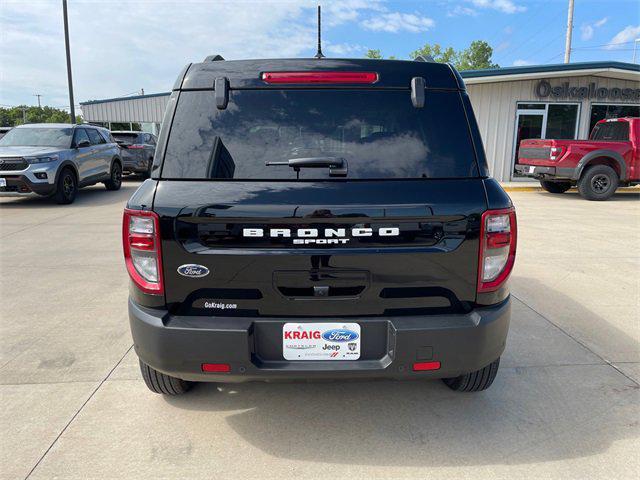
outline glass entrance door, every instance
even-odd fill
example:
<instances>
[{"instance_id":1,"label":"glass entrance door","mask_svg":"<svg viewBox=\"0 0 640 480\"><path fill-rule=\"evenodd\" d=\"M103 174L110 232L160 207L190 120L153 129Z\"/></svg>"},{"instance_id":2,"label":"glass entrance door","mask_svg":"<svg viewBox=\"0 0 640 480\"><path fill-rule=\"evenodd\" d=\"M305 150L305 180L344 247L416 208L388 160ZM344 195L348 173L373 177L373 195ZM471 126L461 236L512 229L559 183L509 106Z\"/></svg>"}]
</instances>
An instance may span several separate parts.
<instances>
[{"instance_id":1,"label":"glass entrance door","mask_svg":"<svg viewBox=\"0 0 640 480\"><path fill-rule=\"evenodd\" d=\"M515 166L518 162L518 154L520 141L526 139L541 139L545 130L546 114L545 110L529 110L525 111L517 111L516 132L514 159L513 174L516 175Z\"/></svg>"},{"instance_id":2,"label":"glass entrance door","mask_svg":"<svg viewBox=\"0 0 640 480\"><path fill-rule=\"evenodd\" d=\"M514 167L518 162L519 141L527 139L577 139L578 125L579 105L566 103L518 103L516 122L516 132L514 140L512 177L519 176Z\"/></svg>"}]
</instances>

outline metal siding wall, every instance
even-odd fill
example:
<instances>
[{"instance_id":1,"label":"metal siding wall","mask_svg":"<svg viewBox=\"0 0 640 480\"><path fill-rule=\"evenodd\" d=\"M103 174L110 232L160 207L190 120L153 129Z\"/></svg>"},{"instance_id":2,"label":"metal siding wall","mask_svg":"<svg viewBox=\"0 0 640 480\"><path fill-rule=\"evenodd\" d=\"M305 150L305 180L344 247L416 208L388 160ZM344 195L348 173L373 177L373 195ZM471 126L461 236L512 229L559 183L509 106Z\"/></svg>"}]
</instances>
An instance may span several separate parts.
<instances>
[{"instance_id":1,"label":"metal siding wall","mask_svg":"<svg viewBox=\"0 0 640 480\"><path fill-rule=\"evenodd\" d=\"M583 100L582 102L569 99L554 99L550 97L541 100L535 96L534 88L540 80L527 80L521 81L486 83L466 85L479 126L484 145L491 174L500 181L509 181L511 177L511 165L515 130L516 106L518 102L547 103L579 103L579 117L578 138L587 138L592 103L600 103L633 104L633 102L615 101L607 100L603 101ZM590 82L594 82L600 87L638 88L638 82L601 77L587 76L578 77L560 77L548 79L552 85L556 86L568 81L572 86L583 87L588 87Z\"/></svg>"},{"instance_id":2,"label":"metal siding wall","mask_svg":"<svg viewBox=\"0 0 640 480\"><path fill-rule=\"evenodd\" d=\"M91 122L123 122L161 123L165 107L169 99L169 95L164 96L156 96L136 99L108 101L82 105L82 113L85 120Z\"/></svg>"}]
</instances>

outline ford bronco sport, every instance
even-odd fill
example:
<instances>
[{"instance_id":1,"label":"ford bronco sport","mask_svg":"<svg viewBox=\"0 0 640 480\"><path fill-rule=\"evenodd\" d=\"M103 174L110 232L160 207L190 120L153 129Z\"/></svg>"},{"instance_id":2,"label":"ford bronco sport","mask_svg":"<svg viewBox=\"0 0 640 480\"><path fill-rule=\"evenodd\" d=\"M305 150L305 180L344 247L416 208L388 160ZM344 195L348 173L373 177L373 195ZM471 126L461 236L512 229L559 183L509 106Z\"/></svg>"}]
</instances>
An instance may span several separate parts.
<instances>
[{"instance_id":1,"label":"ford bronco sport","mask_svg":"<svg viewBox=\"0 0 640 480\"><path fill-rule=\"evenodd\" d=\"M130 198L122 219L125 261L131 279L129 309L131 329L144 380L151 391L169 395L182 394L198 381L231 382L255 380L346 378L442 379L455 391L480 391L490 386L496 376L511 317L507 280L514 264L516 248L516 216L509 197L489 174L482 143L463 81L453 66L430 62L310 59L225 61L217 57L187 66L176 81L165 114L150 178Z\"/></svg>"}]
</instances>

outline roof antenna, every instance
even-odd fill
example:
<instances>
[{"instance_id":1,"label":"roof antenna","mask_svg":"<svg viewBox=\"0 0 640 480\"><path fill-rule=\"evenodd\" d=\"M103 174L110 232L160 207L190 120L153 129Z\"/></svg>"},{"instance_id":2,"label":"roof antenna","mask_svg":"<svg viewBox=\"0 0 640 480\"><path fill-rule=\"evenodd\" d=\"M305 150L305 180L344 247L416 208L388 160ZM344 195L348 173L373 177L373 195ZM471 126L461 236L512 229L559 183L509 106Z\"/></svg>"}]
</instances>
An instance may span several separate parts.
<instances>
[{"instance_id":1,"label":"roof antenna","mask_svg":"<svg viewBox=\"0 0 640 480\"><path fill-rule=\"evenodd\" d=\"M325 57L322 52L321 47L321 7L322 6L318 5L317 10L317 29L318 27L317 36L318 40L317 47L317 52L315 56L315 58L320 59Z\"/></svg>"}]
</instances>

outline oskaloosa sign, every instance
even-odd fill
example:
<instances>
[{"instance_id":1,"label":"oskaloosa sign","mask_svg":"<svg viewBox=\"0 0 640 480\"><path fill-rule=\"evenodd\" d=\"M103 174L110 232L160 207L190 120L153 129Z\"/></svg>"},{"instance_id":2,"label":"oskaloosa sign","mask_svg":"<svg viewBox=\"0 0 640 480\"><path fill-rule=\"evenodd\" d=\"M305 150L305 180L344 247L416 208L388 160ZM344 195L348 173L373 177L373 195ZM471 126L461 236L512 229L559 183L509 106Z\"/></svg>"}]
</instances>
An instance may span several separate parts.
<instances>
[{"instance_id":1,"label":"oskaloosa sign","mask_svg":"<svg viewBox=\"0 0 640 480\"><path fill-rule=\"evenodd\" d=\"M607 100L630 101L640 101L640 89L611 87L612 88L600 87L594 82L584 87L573 86L568 82L564 82L560 85L552 86L550 82L546 80L540 80L535 87L535 93L538 98L546 98L551 97L557 99L574 99L581 100L586 99Z\"/></svg>"}]
</instances>

